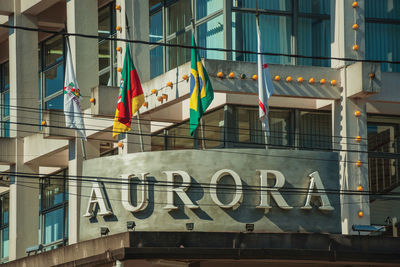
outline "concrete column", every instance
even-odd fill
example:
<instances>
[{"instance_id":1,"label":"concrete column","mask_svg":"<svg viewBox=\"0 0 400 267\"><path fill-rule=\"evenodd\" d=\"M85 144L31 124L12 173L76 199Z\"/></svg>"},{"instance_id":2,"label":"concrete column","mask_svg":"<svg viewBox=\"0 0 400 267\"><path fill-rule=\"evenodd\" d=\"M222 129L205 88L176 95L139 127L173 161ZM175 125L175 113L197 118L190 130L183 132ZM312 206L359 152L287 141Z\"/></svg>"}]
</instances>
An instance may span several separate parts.
<instances>
[{"instance_id":1,"label":"concrete column","mask_svg":"<svg viewBox=\"0 0 400 267\"><path fill-rule=\"evenodd\" d=\"M341 190L348 191L357 191L357 186L362 185L364 193L368 191L368 165L367 126L366 103L360 99L349 98L347 93L352 84L346 77L346 67L341 70L341 80L344 87L341 90L341 100L333 102L333 136L342 136L334 138L334 148L340 149L340 182ZM362 196L357 193L353 194L341 194L341 201L342 234L359 234L356 232L352 231L352 225L357 224L370 225L369 196ZM362 136L361 143L356 142L355 136ZM356 163L359 159L363 164L361 167L357 167ZM360 118L354 115L358 109L361 113ZM364 217L357 216L359 211L363 211Z\"/></svg>"},{"instance_id":2,"label":"concrete column","mask_svg":"<svg viewBox=\"0 0 400 267\"><path fill-rule=\"evenodd\" d=\"M117 37L125 39L149 41L149 1L137 0L117 0L116 4L121 6L121 10L116 12L116 17L117 25L121 26L122 30L117 33ZM130 43L130 49L132 54L132 58L138 73L140 79L142 83L150 80L150 61L149 63L150 54L149 45L145 44ZM118 66L122 68L124 57L124 50L117 57ZM118 46L119 46L125 49L127 43L123 42L118 42ZM128 25L126 23L126 16L128 19ZM120 79L120 73L118 76L118 82ZM129 34L128 32L128 28L129 26Z\"/></svg>"},{"instance_id":3,"label":"concrete column","mask_svg":"<svg viewBox=\"0 0 400 267\"><path fill-rule=\"evenodd\" d=\"M331 34L332 38L331 49L331 53L332 57L365 59L365 30L364 1L358 1L358 7L352 8L353 0L333 0L331 3ZM335 68L343 66L345 64L349 64L354 62L347 62L335 60L332 60L331 66ZM356 22L359 26L358 30L353 30L352 27ZM357 44L358 46L358 51L353 50L353 46Z\"/></svg>"},{"instance_id":4,"label":"concrete column","mask_svg":"<svg viewBox=\"0 0 400 267\"><path fill-rule=\"evenodd\" d=\"M11 166L10 171L15 174L10 176L10 194L9 235L9 260L11 261L26 256L25 249L38 244L38 233L39 227L38 223L39 209L39 176L33 177L23 177L22 175L39 173L39 167L23 163L24 147L24 142L22 138L17 138L16 143L16 164Z\"/></svg>"},{"instance_id":5,"label":"concrete column","mask_svg":"<svg viewBox=\"0 0 400 267\"><path fill-rule=\"evenodd\" d=\"M82 110L89 108L90 104L89 100L91 92L91 88L98 86L99 77L98 76L98 40L94 39L69 36L70 47L77 80L79 86L83 97L81 104ZM74 179L82 175L82 168L83 156L81 142L80 138L69 141L69 160L68 168L69 175L73 178L69 183L69 245L79 241L80 198L80 181ZM98 1L94 0L87 0L83 1L75 0L69 0L66 7L67 11L67 28L68 32L94 35L98 35ZM99 146L97 141L92 142L85 142L87 159L94 157L99 156Z\"/></svg>"},{"instance_id":6,"label":"concrete column","mask_svg":"<svg viewBox=\"0 0 400 267\"><path fill-rule=\"evenodd\" d=\"M73 244L79 242L79 229L80 225L79 223L82 213L80 208L81 194L81 187L80 176L82 176L82 170L83 156L81 140L77 138L69 141L69 152L68 175L71 179L68 181L69 203L68 201L69 223L68 225L69 229L69 236L68 238L69 244ZM86 159L95 158L100 156L100 150L99 141L95 140L96 141L91 141L85 142Z\"/></svg>"},{"instance_id":7,"label":"concrete column","mask_svg":"<svg viewBox=\"0 0 400 267\"><path fill-rule=\"evenodd\" d=\"M31 134L32 131L38 131L37 127L27 124L34 124L38 125L38 113L25 108L32 108L38 110L38 79L38 33L21 30L9 30L9 45L10 89L10 137L23 137ZM28 15L20 14L20 1L14 1L14 15L9 17L9 24L19 26L37 28L37 22L36 18Z\"/></svg>"},{"instance_id":8,"label":"concrete column","mask_svg":"<svg viewBox=\"0 0 400 267\"><path fill-rule=\"evenodd\" d=\"M90 107L90 103L89 101L91 88L98 86L99 82L98 71L98 40L90 38L86 38L70 36L69 39L73 63L75 69L77 81L84 99L80 102L82 110L86 109ZM87 0L83 1L77 0L69 0L67 3L67 32L94 35L98 35L98 0Z\"/></svg>"}]
</instances>

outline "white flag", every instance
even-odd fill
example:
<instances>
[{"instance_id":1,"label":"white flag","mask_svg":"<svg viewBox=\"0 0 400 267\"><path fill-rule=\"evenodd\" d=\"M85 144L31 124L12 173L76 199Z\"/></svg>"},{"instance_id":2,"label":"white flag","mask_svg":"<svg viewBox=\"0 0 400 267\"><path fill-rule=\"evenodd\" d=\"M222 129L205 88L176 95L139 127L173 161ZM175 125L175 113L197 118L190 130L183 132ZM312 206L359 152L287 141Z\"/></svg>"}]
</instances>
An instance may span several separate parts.
<instances>
[{"instance_id":1,"label":"white flag","mask_svg":"<svg viewBox=\"0 0 400 267\"><path fill-rule=\"evenodd\" d=\"M268 119L268 114L269 110L268 105L268 101L269 97L273 94L274 88L268 66L264 59L264 55L258 54L258 79L259 101L259 116L262 123L263 128L266 133L266 137L270 135ZM258 49L258 53L262 53L261 44L261 40L259 24L258 17L257 18L257 33Z\"/></svg>"},{"instance_id":2,"label":"white flag","mask_svg":"<svg viewBox=\"0 0 400 267\"><path fill-rule=\"evenodd\" d=\"M86 140L86 135L83 121L81 113L80 102L81 96L79 87L77 83L73 66L71 53L68 40L67 43L67 52L65 69L64 92L64 110L66 125L67 127L74 128L82 139Z\"/></svg>"}]
</instances>

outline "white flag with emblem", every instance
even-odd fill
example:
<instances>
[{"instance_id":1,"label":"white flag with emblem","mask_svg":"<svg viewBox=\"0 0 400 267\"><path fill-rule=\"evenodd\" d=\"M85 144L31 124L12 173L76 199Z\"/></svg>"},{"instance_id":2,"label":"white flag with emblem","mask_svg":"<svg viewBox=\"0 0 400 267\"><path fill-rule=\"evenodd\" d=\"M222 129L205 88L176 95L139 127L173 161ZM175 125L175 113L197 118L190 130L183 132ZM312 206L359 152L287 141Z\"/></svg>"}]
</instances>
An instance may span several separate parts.
<instances>
[{"instance_id":1,"label":"white flag with emblem","mask_svg":"<svg viewBox=\"0 0 400 267\"><path fill-rule=\"evenodd\" d=\"M67 47L67 52L65 68L64 93L64 110L66 125L66 127L74 128L82 139L86 140L86 135L83 121L81 113L80 102L81 96L79 87L77 83L73 66L71 53L68 40L66 43Z\"/></svg>"},{"instance_id":2,"label":"white flag with emblem","mask_svg":"<svg viewBox=\"0 0 400 267\"><path fill-rule=\"evenodd\" d=\"M269 110L268 105L268 101L269 97L273 94L274 88L268 66L264 59L264 55L259 54L262 52L261 46L261 36L258 18L257 19L257 30L258 52L258 79L259 101L259 116L262 123L263 128L266 134L266 137L270 135L268 119L268 112Z\"/></svg>"}]
</instances>

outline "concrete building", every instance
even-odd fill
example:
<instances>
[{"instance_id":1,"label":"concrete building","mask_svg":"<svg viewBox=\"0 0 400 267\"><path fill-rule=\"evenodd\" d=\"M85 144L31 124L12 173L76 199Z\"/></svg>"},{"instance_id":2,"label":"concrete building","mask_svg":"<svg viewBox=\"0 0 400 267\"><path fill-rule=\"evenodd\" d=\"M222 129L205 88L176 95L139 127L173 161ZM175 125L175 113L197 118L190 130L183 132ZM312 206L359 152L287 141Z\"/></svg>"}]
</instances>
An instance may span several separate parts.
<instances>
[{"instance_id":1,"label":"concrete building","mask_svg":"<svg viewBox=\"0 0 400 267\"><path fill-rule=\"evenodd\" d=\"M358 264L400 264L400 254L396 220L400 218L400 143L400 0L259 0L203 0L0 0L0 209L0 259L11 266L235 266L331 264L335 266ZM120 75L126 43L123 39L146 41L131 43L132 56L143 86L146 102L140 110L140 123L135 117L132 131L113 140L112 127L118 95ZM203 126L192 138L189 133L190 49L166 44L190 46L192 30L197 39L201 55L214 89L215 98L203 118ZM82 145L74 130L66 128L63 107L63 86L66 45L65 32L87 35L68 35L73 61L83 99L81 103L88 140ZM256 19L258 11L263 44L275 89L269 101L271 134L266 145L258 114L257 59L257 52ZM378 226L361 233L353 230L353 225Z\"/></svg>"}]
</instances>

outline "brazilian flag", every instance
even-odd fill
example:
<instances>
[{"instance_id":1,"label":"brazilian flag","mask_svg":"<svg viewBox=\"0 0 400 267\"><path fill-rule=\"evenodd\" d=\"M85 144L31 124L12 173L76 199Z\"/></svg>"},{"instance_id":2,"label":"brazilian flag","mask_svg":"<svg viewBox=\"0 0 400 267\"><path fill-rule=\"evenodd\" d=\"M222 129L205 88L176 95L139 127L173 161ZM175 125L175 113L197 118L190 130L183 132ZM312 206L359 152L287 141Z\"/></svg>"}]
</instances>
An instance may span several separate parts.
<instances>
[{"instance_id":1,"label":"brazilian flag","mask_svg":"<svg viewBox=\"0 0 400 267\"><path fill-rule=\"evenodd\" d=\"M196 48L195 38L193 32L192 39L191 62L190 94L190 132L191 136L193 136L198 126L200 120L203 115L214 98L213 88L212 87L211 82L204 67L203 67L200 56Z\"/></svg>"}]
</instances>

